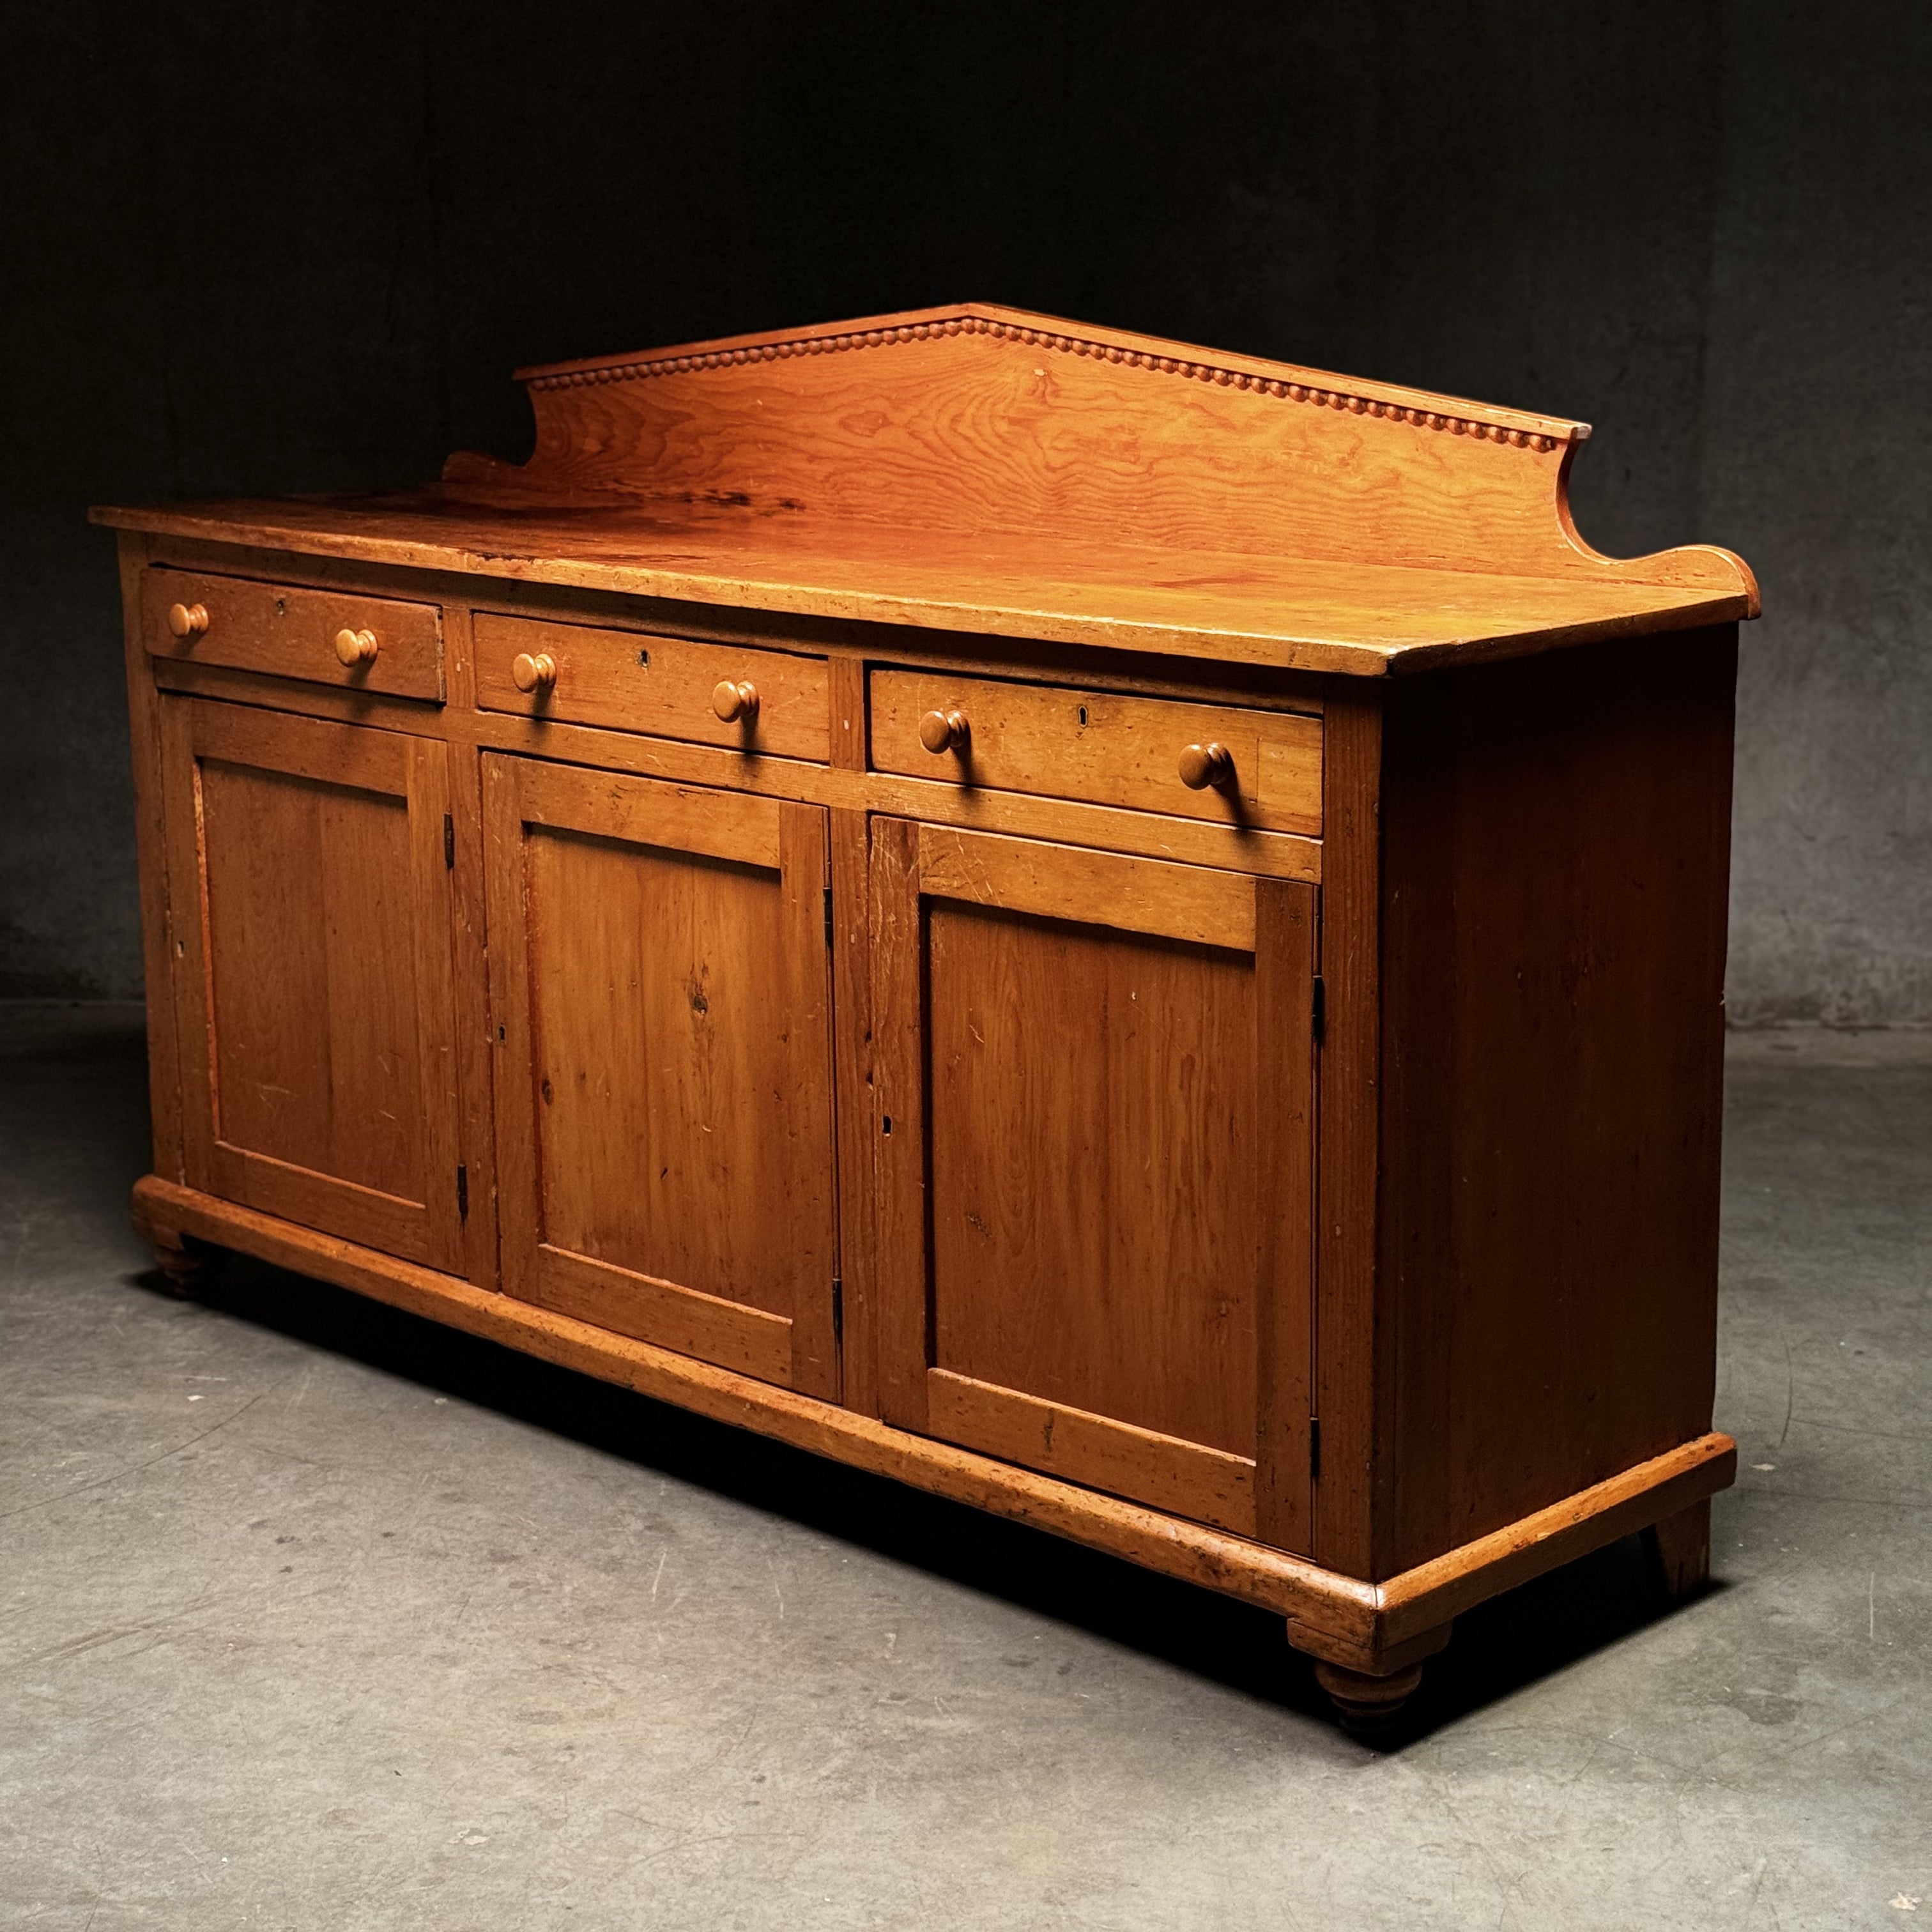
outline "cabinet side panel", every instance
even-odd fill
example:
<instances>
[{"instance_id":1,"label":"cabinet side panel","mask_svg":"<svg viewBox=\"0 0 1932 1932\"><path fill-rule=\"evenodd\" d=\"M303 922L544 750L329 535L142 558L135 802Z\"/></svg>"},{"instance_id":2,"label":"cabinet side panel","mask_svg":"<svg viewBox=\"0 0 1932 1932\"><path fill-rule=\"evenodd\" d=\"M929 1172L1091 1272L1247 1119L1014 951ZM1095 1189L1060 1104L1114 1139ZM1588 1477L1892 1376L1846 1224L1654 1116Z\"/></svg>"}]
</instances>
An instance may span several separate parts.
<instances>
[{"instance_id":1,"label":"cabinet side panel","mask_svg":"<svg viewBox=\"0 0 1932 1932\"><path fill-rule=\"evenodd\" d=\"M1736 627L1726 627L1458 672L1391 692L1384 760L1382 1156L1378 1281L1391 1367L1392 1489L1377 1521L1376 1574L1400 1570L1700 1435L1709 1427L1714 1389L1725 957Z\"/></svg>"}]
</instances>

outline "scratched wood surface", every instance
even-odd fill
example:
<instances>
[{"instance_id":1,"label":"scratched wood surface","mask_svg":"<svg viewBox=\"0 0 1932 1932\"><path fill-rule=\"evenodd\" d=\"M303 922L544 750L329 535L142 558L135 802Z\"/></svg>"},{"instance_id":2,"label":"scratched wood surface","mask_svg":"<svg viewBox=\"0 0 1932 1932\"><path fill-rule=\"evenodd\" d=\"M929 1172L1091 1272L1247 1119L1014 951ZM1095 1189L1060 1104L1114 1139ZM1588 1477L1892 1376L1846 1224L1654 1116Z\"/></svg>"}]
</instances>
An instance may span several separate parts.
<instances>
[{"instance_id":1,"label":"scratched wood surface","mask_svg":"<svg viewBox=\"0 0 1932 1932\"><path fill-rule=\"evenodd\" d=\"M1105 692L961 676L874 669L869 675L871 750L874 767L934 782L1054 796L1318 838L1321 830L1321 722L1316 718L1256 709L1205 706ZM1222 746L1232 770L1226 784L1190 788L1180 776L1179 757L1190 745ZM962 742L934 753L918 736L922 720L934 711L964 721Z\"/></svg>"},{"instance_id":2,"label":"scratched wood surface","mask_svg":"<svg viewBox=\"0 0 1932 1932\"><path fill-rule=\"evenodd\" d=\"M1756 614L1756 581L1731 553L1696 544L1627 561L1600 556L1577 534L1568 508L1568 473L1584 430L1576 423L971 304L525 372L537 419L537 450L525 466L460 453L438 489L374 496L99 511L102 521L157 532L737 607L1361 675Z\"/></svg>"},{"instance_id":3,"label":"scratched wood surface","mask_svg":"<svg viewBox=\"0 0 1932 1932\"><path fill-rule=\"evenodd\" d=\"M146 649L158 658L257 671L357 691L435 701L445 695L442 641L436 609L426 604L313 590L237 576L155 568L145 575L142 638ZM351 668L341 663L333 646L336 634L344 628L374 637L377 645L373 661ZM167 614L176 605L198 607L206 629L184 637L175 634Z\"/></svg>"},{"instance_id":4,"label":"scratched wood surface","mask_svg":"<svg viewBox=\"0 0 1932 1932\"><path fill-rule=\"evenodd\" d=\"M1694 1588L1708 1559L1702 1502L1730 1475L1732 1445L1709 1432L1733 622L1757 610L1749 570L1704 545L1618 562L1588 548L1568 509L1580 424L974 306L525 371L538 429L527 466L458 455L439 488L368 497L100 512L120 528L154 1036L156 1167L136 1196L141 1222L178 1274L194 1236L236 1244L706 1408L1269 1600L1346 1691L1402 1690L1462 1608L1580 1550L1644 1527L1674 1588ZM328 625L380 632L372 665L342 668ZM717 718L718 684L758 686L757 722ZM212 622L176 640L168 605L188 591Z\"/></svg>"},{"instance_id":5,"label":"scratched wood surface","mask_svg":"<svg viewBox=\"0 0 1932 1932\"><path fill-rule=\"evenodd\" d=\"M1314 896L1310 887L930 828L886 826L874 844L874 1012L889 1030L880 1041L880 1378L904 1398L885 1410L958 1442L1249 1534L1264 1522L1286 1547L1306 1540L1312 1065L1306 1030ZM1274 1217L1284 1198L1297 1229L1282 1239ZM1272 1493L1257 1497L1256 1463L1264 1460ZM1291 1017L1261 1014L1258 987Z\"/></svg>"},{"instance_id":6,"label":"scratched wood surface","mask_svg":"<svg viewBox=\"0 0 1932 1932\"><path fill-rule=\"evenodd\" d=\"M1680 585L1607 574L1574 580L1476 566L1460 571L1384 562L1256 556L1206 548L1180 555L1105 536L1072 542L1059 533L957 532L877 524L788 525L710 506L507 512L428 491L325 502L244 501L100 511L98 520L131 530L400 567L932 632L1000 637L1265 668L1373 677L1756 614L1756 595L1735 582Z\"/></svg>"},{"instance_id":7,"label":"scratched wood surface","mask_svg":"<svg viewBox=\"0 0 1932 1932\"><path fill-rule=\"evenodd\" d=\"M830 976L822 897L829 871L824 814L820 809L491 757L486 762L488 886L504 1066L498 1082L498 1162L505 1205L503 1277L512 1293L746 1372L825 1394L838 1388L831 1318L835 1249Z\"/></svg>"},{"instance_id":8,"label":"scratched wood surface","mask_svg":"<svg viewBox=\"0 0 1932 1932\"><path fill-rule=\"evenodd\" d=\"M450 886L443 854L446 748L404 736L177 698L164 701L163 774L170 844L169 875L182 955L175 976L190 1178L250 1204L419 1261L460 1265Z\"/></svg>"}]
</instances>

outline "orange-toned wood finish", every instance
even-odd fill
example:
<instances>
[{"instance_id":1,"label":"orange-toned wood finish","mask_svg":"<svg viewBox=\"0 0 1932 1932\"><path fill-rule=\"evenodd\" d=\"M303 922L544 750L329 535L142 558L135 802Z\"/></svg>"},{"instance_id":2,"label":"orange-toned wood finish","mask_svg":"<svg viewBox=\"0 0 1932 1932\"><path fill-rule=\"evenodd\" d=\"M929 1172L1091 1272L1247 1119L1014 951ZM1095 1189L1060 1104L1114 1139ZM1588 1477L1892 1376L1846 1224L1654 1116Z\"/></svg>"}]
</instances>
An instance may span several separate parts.
<instances>
[{"instance_id":1,"label":"orange-toned wood finish","mask_svg":"<svg viewBox=\"0 0 1932 1932\"><path fill-rule=\"evenodd\" d=\"M1642 1530L1674 1594L1708 1574L1709 1501L1736 1459L1710 1425L1734 622L1756 610L1745 566L1707 547L1618 563L1576 536L1565 493L1582 425L970 305L526 373L538 437L524 467L459 456L432 493L98 513L120 528L150 1010L156 1162L136 1208L169 1280L187 1288L209 1246L233 1246L802 1446L1020 1518L1276 1610L1352 1726L1384 1725L1465 1609L1610 1538Z\"/></svg>"},{"instance_id":2,"label":"orange-toned wood finish","mask_svg":"<svg viewBox=\"0 0 1932 1932\"><path fill-rule=\"evenodd\" d=\"M511 1293L764 1379L829 1396L838 1387L832 1324L836 1241L826 817L817 807L671 787L494 755L484 760L484 823L500 1070L496 1084L505 1284Z\"/></svg>"},{"instance_id":3,"label":"orange-toned wood finish","mask_svg":"<svg viewBox=\"0 0 1932 1932\"><path fill-rule=\"evenodd\" d=\"M873 886L881 1230L876 1266L884 1322L880 1371L886 1418L1252 1535L1264 1516L1288 1547L1304 1547L1307 1525L1314 894L1310 887L886 820L874 826ZM1290 1195L1287 1239L1263 1238L1280 1188ZM1261 1498L1255 1475L1264 1442L1276 1487Z\"/></svg>"},{"instance_id":4,"label":"orange-toned wood finish","mask_svg":"<svg viewBox=\"0 0 1932 1932\"><path fill-rule=\"evenodd\" d=\"M170 875L187 1179L208 1191L403 1257L454 1270L463 1266L454 1029L452 890L446 844L446 748L438 741L172 698L162 704L160 763L170 843Z\"/></svg>"},{"instance_id":5,"label":"orange-toned wood finish","mask_svg":"<svg viewBox=\"0 0 1932 1932\"><path fill-rule=\"evenodd\" d=\"M478 700L486 708L730 747L750 753L826 762L829 747L826 666L824 660L640 633L484 614L475 621ZM721 682L754 688L758 701L748 710L740 697L728 718L720 715L715 698ZM524 661L547 668L525 686L515 669Z\"/></svg>"},{"instance_id":6,"label":"orange-toned wood finish","mask_svg":"<svg viewBox=\"0 0 1932 1932\"><path fill-rule=\"evenodd\" d=\"M161 569L152 573L146 584L146 647L155 656L435 701L444 696L442 644L435 609L420 604L322 593L284 585Z\"/></svg>"},{"instance_id":7,"label":"orange-toned wood finish","mask_svg":"<svg viewBox=\"0 0 1932 1932\"><path fill-rule=\"evenodd\" d=\"M967 785L1063 796L1318 838L1322 824L1321 726L1319 718L987 680L875 670L871 676L871 746L878 769ZM1197 770L1190 754L1214 742L1221 752L1211 770Z\"/></svg>"}]
</instances>

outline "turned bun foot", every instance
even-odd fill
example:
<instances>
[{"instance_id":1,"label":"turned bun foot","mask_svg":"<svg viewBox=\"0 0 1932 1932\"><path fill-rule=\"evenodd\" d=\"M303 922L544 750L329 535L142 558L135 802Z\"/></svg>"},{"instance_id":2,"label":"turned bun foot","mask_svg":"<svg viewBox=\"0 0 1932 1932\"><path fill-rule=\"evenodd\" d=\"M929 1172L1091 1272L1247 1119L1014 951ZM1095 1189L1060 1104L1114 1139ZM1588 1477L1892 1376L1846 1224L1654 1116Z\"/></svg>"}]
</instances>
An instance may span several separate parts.
<instances>
[{"instance_id":1,"label":"turned bun foot","mask_svg":"<svg viewBox=\"0 0 1932 1932\"><path fill-rule=\"evenodd\" d=\"M1345 1728L1355 1736L1372 1736L1386 1729L1420 1683L1424 1666L1419 1662L1384 1676L1370 1676L1317 1659L1313 1664L1316 1680L1335 1706Z\"/></svg>"},{"instance_id":2,"label":"turned bun foot","mask_svg":"<svg viewBox=\"0 0 1932 1932\"><path fill-rule=\"evenodd\" d=\"M190 1299L213 1275L219 1252L188 1237L160 1233L148 1234L149 1241L166 1292L177 1298Z\"/></svg>"}]
</instances>

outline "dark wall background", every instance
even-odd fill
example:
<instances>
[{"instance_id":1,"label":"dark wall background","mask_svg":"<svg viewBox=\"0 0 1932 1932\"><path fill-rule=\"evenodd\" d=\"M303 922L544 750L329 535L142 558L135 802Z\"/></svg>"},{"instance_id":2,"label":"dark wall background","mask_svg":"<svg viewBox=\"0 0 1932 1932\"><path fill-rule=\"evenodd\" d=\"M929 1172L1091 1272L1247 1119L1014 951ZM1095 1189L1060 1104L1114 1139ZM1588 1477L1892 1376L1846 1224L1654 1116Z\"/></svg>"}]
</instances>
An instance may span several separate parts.
<instances>
[{"instance_id":1,"label":"dark wall background","mask_svg":"<svg viewBox=\"0 0 1932 1932\"><path fill-rule=\"evenodd\" d=\"M1738 548L1760 572L1768 615L1744 632L1730 1005L1738 1022L1932 1022L1932 508L1921 472L1932 416L1932 11L1906 0L1799 6L1768 0L1168 6L1074 0L922 10L821 4L722 9L183 4L4 7L2 352L8 453L0 536L9 593L0 656L10 706L0 828L0 992L128 994L140 979L111 542L81 520L89 501L374 486L430 478L452 446L521 454L529 431L513 364L974 297L1588 418L1598 428L1576 472L1579 523L1600 548L1628 553L1701 538Z\"/></svg>"}]
</instances>

